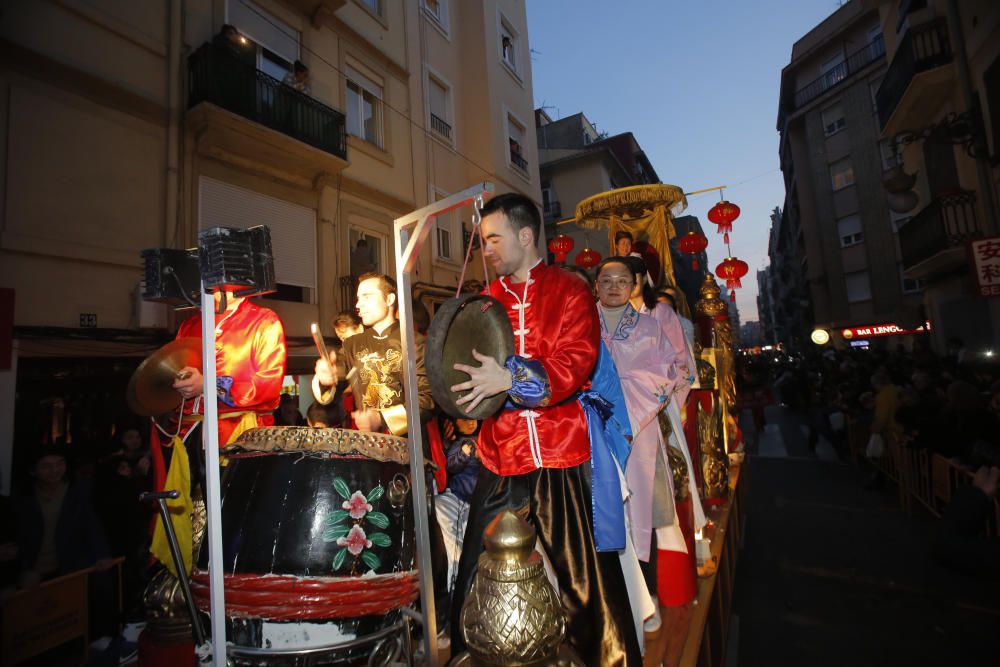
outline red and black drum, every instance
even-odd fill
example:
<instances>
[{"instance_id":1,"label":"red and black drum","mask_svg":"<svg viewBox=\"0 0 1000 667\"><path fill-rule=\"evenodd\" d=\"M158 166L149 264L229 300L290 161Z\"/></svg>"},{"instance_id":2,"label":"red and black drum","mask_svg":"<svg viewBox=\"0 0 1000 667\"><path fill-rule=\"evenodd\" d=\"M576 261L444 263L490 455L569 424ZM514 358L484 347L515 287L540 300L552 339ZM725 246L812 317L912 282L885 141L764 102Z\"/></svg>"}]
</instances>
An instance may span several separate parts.
<instances>
[{"instance_id":1,"label":"red and black drum","mask_svg":"<svg viewBox=\"0 0 1000 667\"><path fill-rule=\"evenodd\" d=\"M400 621L400 609L418 599L419 585L414 563L416 550L406 440L395 436L338 429L312 429L304 427L269 427L250 430L222 451L228 462L222 477L222 542L228 641L237 647L283 651L346 643L379 633ZM209 612L208 546L206 540L192 578L192 591L201 612ZM358 649L339 652L318 664L346 663L368 652Z\"/></svg>"}]
</instances>

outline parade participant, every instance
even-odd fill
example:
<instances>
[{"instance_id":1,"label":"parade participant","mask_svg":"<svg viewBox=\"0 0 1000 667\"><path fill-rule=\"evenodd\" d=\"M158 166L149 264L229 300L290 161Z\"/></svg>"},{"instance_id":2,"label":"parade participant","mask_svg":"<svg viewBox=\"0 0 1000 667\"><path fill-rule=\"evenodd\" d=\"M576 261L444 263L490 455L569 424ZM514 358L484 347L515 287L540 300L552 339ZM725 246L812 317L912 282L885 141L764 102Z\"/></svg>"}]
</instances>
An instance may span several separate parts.
<instances>
[{"instance_id":1,"label":"parade participant","mask_svg":"<svg viewBox=\"0 0 1000 667\"><path fill-rule=\"evenodd\" d=\"M403 351L396 311L398 297L394 280L382 274L369 273L360 276L357 293L357 308L365 329L359 334L351 336L345 340L340 354L330 351L330 360L317 359L312 387L315 399L324 405L333 401L339 380L346 380L350 369L356 369L353 391L356 408L351 415L359 430L406 435L408 428L404 400ZM422 337L418 337L416 348L417 381L422 422L426 422L434 405L423 362L424 347Z\"/></svg>"},{"instance_id":2,"label":"parade participant","mask_svg":"<svg viewBox=\"0 0 1000 667\"><path fill-rule=\"evenodd\" d=\"M219 406L219 445L231 443L246 429L273 425L273 411L278 407L286 363L286 349L283 325L275 312L230 293L227 297L225 312L215 314L216 383ZM203 383L201 368L184 367L172 387L185 399L183 420L188 428L199 421L191 417L201 414ZM201 339L202 315L197 313L180 324L176 339L188 337ZM216 308L221 304L222 292L215 292Z\"/></svg>"},{"instance_id":3,"label":"parade participant","mask_svg":"<svg viewBox=\"0 0 1000 667\"><path fill-rule=\"evenodd\" d=\"M590 446L584 409L576 396L586 384L598 356L600 330L593 298L582 282L561 269L542 264L537 247L541 222L536 204L521 194L509 193L492 198L481 210L485 252L500 277L487 288L504 306L514 328L516 352L502 363L472 350L480 366L456 364L455 369L469 374L470 379L450 388L464 395L455 401L471 411L485 398L506 392L509 400L503 411L483 421L477 448L482 466L472 500L452 607L452 639L458 651L463 644L459 624L461 608L475 575L486 525L507 508L532 522L557 579L562 605L567 614L567 642L588 665L639 665L638 642L631 622L625 583L617 551L597 553L591 521Z\"/></svg>"},{"instance_id":4,"label":"parade participant","mask_svg":"<svg viewBox=\"0 0 1000 667\"><path fill-rule=\"evenodd\" d=\"M214 339L216 378L216 394L218 402L218 442L220 447L233 442L246 430L274 424L273 413L278 406L286 365L286 349L283 325L275 312L231 293L226 294L225 309L219 312L223 294L217 291L214 296L216 305ZM203 478L198 465L201 456L188 457L185 442L201 420L203 412L203 377L201 369L188 366L181 369L172 387L183 397L179 412L179 422L165 428L156 423L158 435L154 435L152 453L155 488L178 490L182 497L167 502L175 514L173 520L185 566L190 571L192 527L188 518L192 500L188 494ZM156 558L173 572L174 568L164 529L158 517L150 550ZM185 319L179 328L176 338L197 338L200 342L202 335L202 312ZM170 450L169 462L165 461L163 447Z\"/></svg>"},{"instance_id":5,"label":"parade participant","mask_svg":"<svg viewBox=\"0 0 1000 667\"><path fill-rule=\"evenodd\" d=\"M653 530L656 534L656 588L660 601L675 605L686 605L695 595L695 572L693 562L693 545L689 545L681 528L691 511L690 506L680 507L675 503L673 471L664 446L668 444L661 433L659 414L669 408L671 396L687 381L676 374L676 352L657 321L648 316L639 314L628 300L634 286L641 277L627 264L627 258L611 257L597 267L597 289L603 341L608 347L619 373L633 433L631 451L626 467L626 476L632 496L629 503L632 535L639 559L648 562L652 560ZM686 556L678 563L674 562L673 551ZM691 487L687 490L696 494L698 489Z\"/></svg>"},{"instance_id":6,"label":"parade participant","mask_svg":"<svg viewBox=\"0 0 1000 667\"><path fill-rule=\"evenodd\" d=\"M622 258L636 277L635 283L628 301L638 313L649 315L658 322L676 353L674 360L675 369L679 376L689 381L681 385L674 397L678 409L682 408L690 390L690 384L693 383L696 367L692 365L693 355L690 351L679 317L668 305L659 303L652 297L652 293L644 288L642 279L647 273L645 261L634 255Z\"/></svg>"}]
</instances>

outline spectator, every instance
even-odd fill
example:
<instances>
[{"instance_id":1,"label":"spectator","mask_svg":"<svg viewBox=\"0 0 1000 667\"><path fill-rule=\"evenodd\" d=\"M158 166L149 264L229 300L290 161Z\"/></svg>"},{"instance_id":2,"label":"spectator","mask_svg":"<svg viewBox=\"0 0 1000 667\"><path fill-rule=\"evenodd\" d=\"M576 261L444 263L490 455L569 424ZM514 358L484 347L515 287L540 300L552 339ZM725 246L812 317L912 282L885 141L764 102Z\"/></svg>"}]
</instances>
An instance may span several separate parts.
<instances>
[{"instance_id":1,"label":"spectator","mask_svg":"<svg viewBox=\"0 0 1000 667\"><path fill-rule=\"evenodd\" d=\"M341 428L346 418L346 414L342 402L336 401L327 405L317 402L313 402L307 410L306 417L306 421L309 427L314 428Z\"/></svg>"},{"instance_id":2,"label":"spectator","mask_svg":"<svg viewBox=\"0 0 1000 667\"><path fill-rule=\"evenodd\" d=\"M293 66L293 70L287 73L283 79L283 83L306 95L311 95L311 83L309 69L306 65L299 60L296 60Z\"/></svg>"},{"instance_id":3,"label":"spectator","mask_svg":"<svg viewBox=\"0 0 1000 667\"><path fill-rule=\"evenodd\" d=\"M1000 467L983 466L977 470L971 484L957 489L943 515L931 551L939 561L955 569L974 576L985 577L996 580L1000 578L1000 538L982 536L983 527L991 515L991 506L1000 482Z\"/></svg>"},{"instance_id":4,"label":"spectator","mask_svg":"<svg viewBox=\"0 0 1000 667\"><path fill-rule=\"evenodd\" d=\"M351 336L356 335L362 332L364 327L361 319L354 310L343 310L333 319L333 326L335 334L342 342Z\"/></svg>"},{"instance_id":5,"label":"spectator","mask_svg":"<svg viewBox=\"0 0 1000 667\"><path fill-rule=\"evenodd\" d=\"M476 482L480 466L476 453L476 435L479 429L479 423L476 419L455 419L455 437L445 444L448 477L447 488L459 498L467 503L471 498Z\"/></svg>"},{"instance_id":6,"label":"spectator","mask_svg":"<svg viewBox=\"0 0 1000 667\"><path fill-rule=\"evenodd\" d=\"M290 394L282 394L278 408L274 412L275 425L280 426L302 426L306 425L306 421L302 416L298 408L298 396Z\"/></svg>"}]
</instances>

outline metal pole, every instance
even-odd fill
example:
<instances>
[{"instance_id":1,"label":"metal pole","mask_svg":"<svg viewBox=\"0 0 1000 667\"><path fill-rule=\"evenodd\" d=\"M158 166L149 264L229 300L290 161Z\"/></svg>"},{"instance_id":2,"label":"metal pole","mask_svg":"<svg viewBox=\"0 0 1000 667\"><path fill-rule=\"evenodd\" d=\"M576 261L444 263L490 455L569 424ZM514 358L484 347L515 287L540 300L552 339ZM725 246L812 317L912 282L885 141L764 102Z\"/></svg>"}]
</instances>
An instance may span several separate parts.
<instances>
[{"instance_id":1,"label":"metal pole","mask_svg":"<svg viewBox=\"0 0 1000 667\"><path fill-rule=\"evenodd\" d=\"M210 608L213 661L214 667L227 667L225 623L224 583L222 566L220 468L219 461L217 385L216 372L215 327L215 310L214 295L206 290L203 281L201 286L203 405L203 439L205 451L206 500L207 520L206 535L209 547Z\"/></svg>"},{"instance_id":2,"label":"metal pole","mask_svg":"<svg viewBox=\"0 0 1000 667\"><path fill-rule=\"evenodd\" d=\"M404 377L413 500L422 614L424 655L427 667L438 667L436 622L434 592L429 536L429 518L423 450L423 440L416 372L416 346L413 334L412 293L411 274L415 269L420 250L428 235L435 217L470 204L479 196L493 194L493 183L484 182L394 220L395 254L401 342L405 353Z\"/></svg>"}]
</instances>

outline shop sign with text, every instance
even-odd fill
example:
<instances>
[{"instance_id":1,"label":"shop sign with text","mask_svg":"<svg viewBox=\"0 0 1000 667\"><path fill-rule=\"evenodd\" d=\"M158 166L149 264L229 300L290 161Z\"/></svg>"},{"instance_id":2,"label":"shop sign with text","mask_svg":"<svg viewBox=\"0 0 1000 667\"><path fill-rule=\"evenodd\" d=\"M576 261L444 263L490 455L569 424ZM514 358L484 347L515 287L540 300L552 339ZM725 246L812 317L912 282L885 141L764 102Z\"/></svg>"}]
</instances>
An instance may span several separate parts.
<instances>
[{"instance_id":1,"label":"shop sign with text","mask_svg":"<svg viewBox=\"0 0 1000 667\"><path fill-rule=\"evenodd\" d=\"M924 333L930 330L930 322L926 321L924 326L914 329L906 329L891 323L848 328L843 329L841 333L844 339L849 340L857 338L867 338L892 335L899 335Z\"/></svg>"},{"instance_id":2,"label":"shop sign with text","mask_svg":"<svg viewBox=\"0 0 1000 667\"><path fill-rule=\"evenodd\" d=\"M991 237L972 241L969 245L976 277L977 291L980 296L988 297L993 296L1000 296L1000 237Z\"/></svg>"}]
</instances>

